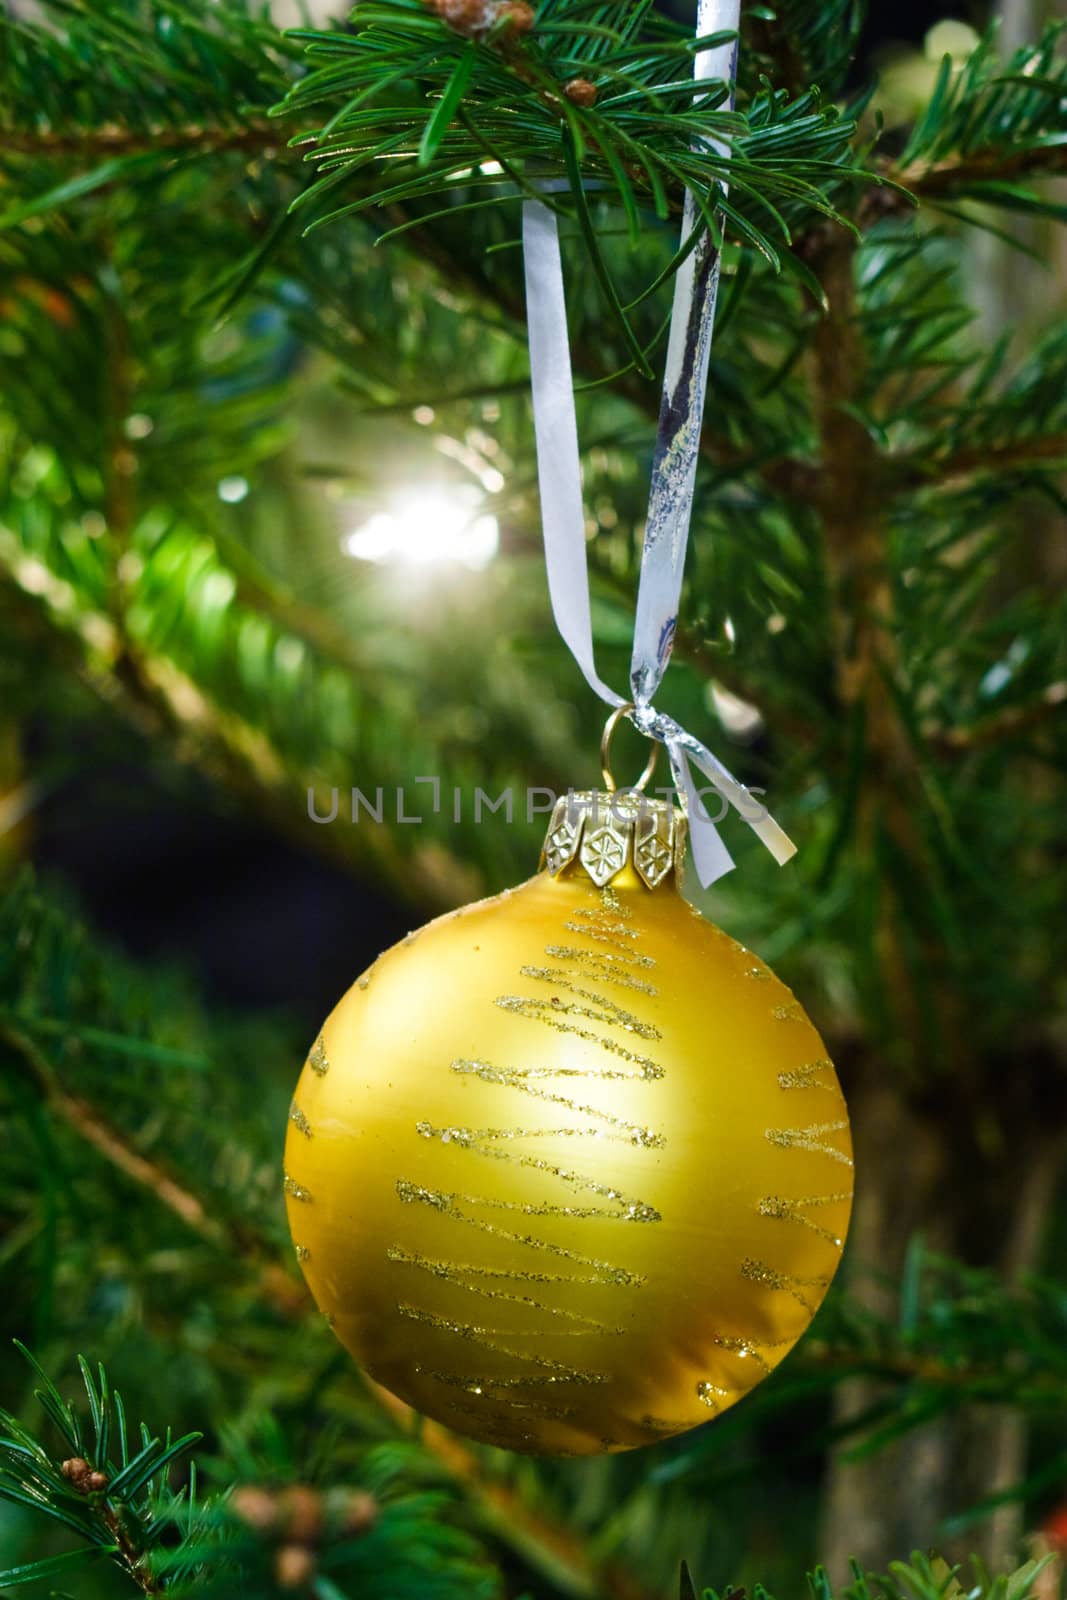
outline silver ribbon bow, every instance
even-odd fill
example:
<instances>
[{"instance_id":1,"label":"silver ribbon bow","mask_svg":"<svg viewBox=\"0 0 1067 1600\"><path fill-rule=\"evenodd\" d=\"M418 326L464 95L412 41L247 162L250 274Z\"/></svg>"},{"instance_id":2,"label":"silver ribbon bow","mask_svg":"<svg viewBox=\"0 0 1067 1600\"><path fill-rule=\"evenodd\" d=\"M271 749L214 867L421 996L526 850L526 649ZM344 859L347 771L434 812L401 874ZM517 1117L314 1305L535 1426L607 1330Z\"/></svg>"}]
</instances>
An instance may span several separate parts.
<instances>
[{"instance_id":1,"label":"silver ribbon bow","mask_svg":"<svg viewBox=\"0 0 1067 1600\"><path fill-rule=\"evenodd\" d=\"M678 611L695 480L719 271L719 252L706 229L677 272L638 589L631 671L632 722L640 731L666 745L674 781L687 803L695 867L704 888L735 866L714 822L704 810L690 762L750 825L780 865L794 856L796 847L756 799L701 742L651 703L670 659ZM597 673L594 656L579 452L557 216L540 201L529 200L523 206L523 236L533 405L544 540L550 597L556 624L591 689L610 706L628 704ZM698 0L697 38L738 29L740 0ZM698 80L735 80L736 43L696 52L693 73ZM699 211L691 194L686 194L682 230L684 242L699 224Z\"/></svg>"}]
</instances>

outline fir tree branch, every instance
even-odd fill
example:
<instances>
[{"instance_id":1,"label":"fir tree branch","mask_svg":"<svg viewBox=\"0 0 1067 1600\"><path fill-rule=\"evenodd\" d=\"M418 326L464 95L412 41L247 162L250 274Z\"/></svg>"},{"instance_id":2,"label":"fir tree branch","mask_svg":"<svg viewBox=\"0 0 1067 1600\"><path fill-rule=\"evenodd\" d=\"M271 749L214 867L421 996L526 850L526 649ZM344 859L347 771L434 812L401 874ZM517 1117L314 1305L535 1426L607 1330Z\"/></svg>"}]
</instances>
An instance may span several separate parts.
<instances>
[{"instance_id":1,"label":"fir tree branch","mask_svg":"<svg viewBox=\"0 0 1067 1600\"><path fill-rule=\"evenodd\" d=\"M507 6L497 9L497 28L477 26L470 39L399 0L379 0L353 35L306 34L313 70L294 85L285 104L297 111L332 103L337 107L315 134L313 156L321 175L304 197L315 209L314 227L366 207L367 201L346 202L337 185L349 173L380 164L377 204L452 196L459 179L487 205L494 203L501 184L526 183L521 173L535 159L552 175L563 172L561 134L567 129L583 159L582 181L592 178L617 195L632 215L639 196L663 218L680 205L687 186L703 199L718 179L729 178L731 211L750 243L776 258L767 230L788 237L787 213L814 208L835 216L827 169L853 172L847 137L850 125L810 93L789 104L785 95L761 91L745 115L723 109L722 96L693 89L691 35L644 7L616 3L602 8L583 38L584 8L576 6L570 19ZM593 81L593 102L568 96L574 77ZM787 122L795 135L787 161L782 160L782 128ZM521 11L527 18L521 39L514 21ZM724 137L734 145L730 157L722 155ZM514 117L516 101L523 107L521 127Z\"/></svg>"},{"instance_id":2,"label":"fir tree branch","mask_svg":"<svg viewBox=\"0 0 1067 1600\"><path fill-rule=\"evenodd\" d=\"M314 1312L306 1287L278 1264L272 1242L260 1235L247 1219L218 1221L206 1203L185 1183L135 1149L130 1142L88 1099L70 1094L62 1085L46 1056L22 1028L0 1018L0 1041L20 1058L52 1113L118 1172L144 1190L214 1251L245 1264L265 1302L287 1319L298 1320Z\"/></svg>"},{"instance_id":3,"label":"fir tree branch","mask_svg":"<svg viewBox=\"0 0 1067 1600\"><path fill-rule=\"evenodd\" d=\"M296 1592L326 1599L371 1600L380 1593L383 1575L395 1600L499 1600L500 1584L484 1550L468 1532L441 1519L441 1497L386 1483L386 1497L340 1481L321 1488L298 1480L292 1461L278 1449L281 1433L264 1428L251 1439L229 1436L233 1463L215 1457L207 1467L217 1486L204 1497L196 1462L191 1460L179 1486L170 1481L175 1464L204 1437L200 1431L154 1435L143 1422L135 1430L104 1366L78 1358L89 1416L63 1395L29 1351L16 1340L39 1382L33 1393L49 1425L42 1439L10 1412L0 1409L0 1499L76 1534L82 1546L0 1571L0 1589L41 1582L106 1557L144 1594L215 1600L271 1600ZM363 1457L360 1477L376 1478L374 1463ZM345 1581L343 1592L331 1574Z\"/></svg>"},{"instance_id":4,"label":"fir tree branch","mask_svg":"<svg viewBox=\"0 0 1067 1600\"><path fill-rule=\"evenodd\" d=\"M920 1352L889 1348L868 1352L828 1347L814 1340L803 1347L796 1360L796 1370L822 1372L840 1377L884 1379L932 1386L975 1399L986 1393L993 1404L1002 1404L1004 1396L1004 1372L995 1364L953 1364L928 1351ZM1047 1414L1053 1409L1067 1409L1067 1386L1062 1377L1046 1374L1027 1378L1025 1384L1019 1383L1018 1401L1031 1407L1037 1412Z\"/></svg>"},{"instance_id":5,"label":"fir tree branch","mask_svg":"<svg viewBox=\"0 0 1067 1600\"><path fill-rule=\"evenodd\" d=\"M71 157L106 157L151 153L220 155L236 151L248 154L267 154L279 160L285 147L284 131L275 120L252 115L242 123L195 123L138 128L116 123L72 128L13 128L2 131L4 154L50 160Z\"/></svg>"},{"instance_id":6,"label":"fir tree branch","mask_svg":"<svg viewBox=\"0 0 1067 1600\"><path fill-rule=\"evenodd\" d=\"M448 909L456 902L447 871L424 877L408 865L385 828L307 826L307 794L315 793L318 814L328 813L320 774L295 772L265 734L232 712L215 707L197 684L165 657L126 647L112 620L97 612L80 615L76 631L64 625L69 605L58 584L54 595L61 603L55 620L44 603L37 608L38 634L49 650L61 649L72 669L102 703L118 713L146 738L163 738L177 759L220 783L273 825L314 847L346 869L370 873L405 897ZM463 890L470 889L470 869L464 869ZM0 527L0 571L4 564L3 533ZM12 577L17 586L20 564L16 558Z\"/></svg>"},{"instance_id":7,"label":"fir tree branch","mask_svg":"<svg viewBox=\"0 0 1067 1600\"><path fill-rule=\"evenodd\" d=\"M945 57L931 99L913 127L903 155L886 170L888 177L918 198L935 204L956 197L1064 219L1064 209L1055 200L1018 186L1018 179L1052 177L1067 170L1067 147L1064 143L1061 108L1067 77L1063 23L1048 22L1039 40L1016 49L1008 62L1002 61L995 31L991 29L961 66ZM872 193L867 196L867 211L879 198Z\"/></svg>"},{"instance_id":8,"label":"fir tree branch","mask_svg":"<svg viewBox=\"0 0 1067 1600\"><path fill-rule=\"evenodd\" d=\"M6 1022L0 1020L0 1039L21 1058L51 1109L108 1162L138 1185L148 1190L185 1225L214 1247L236 1246L236 1242L193 1193L160 1167L132 1148L126 1139L85 1100L74 1097L61 1087L46 1057L25 1033Z\"/></svg>"},{"instance_id":9,"label":"fir tree branch","mask_svg":"<svg viewBox=\"0 0 1067 1600\"><path fill-rule=\"evenodd\" d=\"M1013 438L994 439L979 447L957 449L944 454L919 452L912 456L904 454L887 457L884 481L888 493L905 493L935 484L947 485L988 475L995 476L1035 468L1046 470L1058 468L1067 462L1067 432L1058 432Z\"/></svg>"},{"instance_id":10,"label":"fir tree branch","mask_svg":"<svg viewBox=\"0 0 1067 1600\"><path fill-rule=\"evenodd\" d=\"M1067 144L1017 148L993 146L928 166L918 163L907 166L886 168L886 177L921 199L933 200L947 198L979 183L1010 182L1021 177L1052 178L1067 171Z\"/></svg>"},{"instance_id":11,"label":"fir tree branch","mask_svg":"<svg viewBox=\"0 0 1067 1600\"><path fill-rule=\"evenodd\" d=\"M1047 686L1033 702L1027 705L1008 707L998 714L973 723L944 728L934 726L924 730L931 743L950 757L987 749L994 745L1033 731L1062 716L1067 699L1067 680L1059 680Z\"/></svg>"}]
</instances>

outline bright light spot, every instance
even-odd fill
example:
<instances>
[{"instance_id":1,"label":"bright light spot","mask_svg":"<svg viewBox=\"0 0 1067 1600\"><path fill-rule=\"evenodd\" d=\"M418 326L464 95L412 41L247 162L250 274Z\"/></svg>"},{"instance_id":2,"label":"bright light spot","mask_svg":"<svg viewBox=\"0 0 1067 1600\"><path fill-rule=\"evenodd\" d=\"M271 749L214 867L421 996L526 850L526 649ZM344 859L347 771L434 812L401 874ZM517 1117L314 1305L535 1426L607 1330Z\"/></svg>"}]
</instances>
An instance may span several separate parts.
<instances>
[{"instance_id":1,"label":"bright light spot","mask_svg":"<svg viewBox=\"0 0 1067 1600\"><path fill-rule=\"evenodd\" d=\"M736 738L743 740L753 739L763 728L763 719L759 709L714 681L709 687L712 706L725 730Z\"/></svg>"},{"instance_id":2,"label":"bright light spot","mask_svg":"<svg viewBox=\"0 0 1067 1600\"><path fill-rule=\"evenodd\" d=\"M202 606L221 610L230 604L236 592L236 581L231 573L221 570L216 570L208 575L202 590Z\"/></svg>"},{"instance_id":3,"label":"bright light spot","mask_svg":"<svg viewBox=\"0 0 1067 1600\"><path fill-rule=\"evenodd\" d=\"M379 512L343 539L342 544L347 553L359 559L380 563L395 561L417 566L455 561L475 571L486 567L498 551L499 535L497 519L490 515L472 516L460 501L440 495L428 495L400 502L392 512Z\"/></svg>"},{"instance_id":4,"label":"bright light spot","mask_svg":"<svg viewBox=\"0 0 1067 1600\"><path fill-rule=\"evenodd\" d=\"M736 631L731 617L727 616L724 621L724 633L729 643L734 646L736 640Z\"/></svg>"},{"instance_id":5,"label":"bright light spot","mask_svg":"<svg viewBox=\"0 0 1067 1600\"><path fill-rule=\"evenodd\" d=\"M149 436L153 430L154 424L150 417L142 413L133 413L126 418L124 428L127 438L134 440L140 440Z\"/></svg>"},{"instance_id":6,"label":"bright light spot","mask_svg":"<svg viewBox=\"0 0 1067 1600\"><path fill-rule=\"evenodd\" d=\"M980 43L979 35L973 27L963 21L949 18L939 22L926 33L923 50L927 59L939 63L945 55L950 55L956 63L964 60L973 53Z\"/></svg>"},{"instance_id":7,"label":"bright light spot","mask_svg":"<svg viewBox=\"0 0 1067 1600\"><path fill-rule=\"evenodd\" d=\"M433 407L429 405L419 405L414 409L413 416L416 423L423 426L427 426L433 423L435 419L435 412Z\"/></svg>"},{"instance_id":8,"label":"bright light spot","mask_svg":"<svg viewBox=\"0 0 1067 1600\"><path fill-rule=\"evenodd\" d=\"M276 663L282 670L292 672L296 671L302 663L305 655L305 647L299 639L289 636L284 636L277 642L274 653Z\"/></svg>"},{"instance_id":9,"label":"bright light spot","mask_svg":"<svg viewBox=\"0 0 1067 1600\"><path fill-rule=\"evenodd\" d=\"M246 497L249 491L249 484L243 476L234 475L225 477L218 483L217 488L218 497L223 501L230 504L238 503Z\"/></svg>"},{"instance_id":10,"label":"bright light spot","mask_svg":"<svg viewBox=\"0 0 1067 1600\"><path fill-rule=\"evenodd\" d=\"M42 595L47 592L51 575L48 568L36 558L28 557L20 562L16 570L16 579L25 592L36 595Z\"/></svg>"},{"instance_id":11,"label":"bright light spot","mask_svg":"<svg viewBox=\"0 0 1067 1600\"><path fill-rule=\"evenodd\" d=\"M1010 683L1018 668L1026 661L1029 651L1027 644L1018 638L1011 645L1002 659L987 670L979 685L979 693L985 697L992 697L998 694Z\"/></svg>"},{"instance_id":12,"label":"bright light spot","mask_svg":"<svg viewBox=\"0 0 1067 1600\"><path fill-rule=\"evenodd\" d=\"M492 493L498 493L503 489L505 482L504 476L498 469L490 467L483 470L481 477L481 482L486 491Z\"/></svg>"},{"instance_id":13,"label":"bright light spot","mask_svg":"<svg viewBox=\"0 0 1067 1600\"><path fill-rule=\"evenodd\" d=\"M131 588L139 582L144 573L144 559L136 550L126 550L120 557L116 565L117 575L121 582Z\"/></svg>"},{"instance_id":14,"label":"bright light spot","mask_svg":"<svg viewBox=\"0 0 1067 1600\"><path fill-rule=\"evenodd\" d=\"M111 625L99 615L90 613L82 618L79 624L79 631L91 649L101 652L114 650L115 638Z\"/></svg>"}]
</instances>

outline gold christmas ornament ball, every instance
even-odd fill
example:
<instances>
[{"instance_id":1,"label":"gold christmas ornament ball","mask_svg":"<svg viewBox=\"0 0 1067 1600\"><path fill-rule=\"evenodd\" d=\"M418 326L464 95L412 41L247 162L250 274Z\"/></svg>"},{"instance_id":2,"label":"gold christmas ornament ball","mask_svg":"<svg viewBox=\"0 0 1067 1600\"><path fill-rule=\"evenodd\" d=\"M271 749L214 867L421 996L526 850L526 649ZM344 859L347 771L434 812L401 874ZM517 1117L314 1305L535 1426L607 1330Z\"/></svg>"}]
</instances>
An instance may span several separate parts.
<instances>
[{"instance_id":1,"label":"gold christmas ornament ball","mask_svg":"<svg viewBox=\"0 0 1067 1600\"><path fill-rule=\"evenodd\" d=\"M380 957L332 1011L306 1062L289 1115L285 1185L293 1241L312 1293L342 1342L375 1380L424 1414L478 1440L531 1454L580 1455L640 1447L693 1427L730 1407L779 1363L808 1327L838 1264L852 1201L852 1157L846 1107L820 1037L791 993L760 960L702 917L676 888L685 819L665 802L589 793L560 801L549 828L544 869L522 886L439 918Z\"/></svg>"}]
</instances>

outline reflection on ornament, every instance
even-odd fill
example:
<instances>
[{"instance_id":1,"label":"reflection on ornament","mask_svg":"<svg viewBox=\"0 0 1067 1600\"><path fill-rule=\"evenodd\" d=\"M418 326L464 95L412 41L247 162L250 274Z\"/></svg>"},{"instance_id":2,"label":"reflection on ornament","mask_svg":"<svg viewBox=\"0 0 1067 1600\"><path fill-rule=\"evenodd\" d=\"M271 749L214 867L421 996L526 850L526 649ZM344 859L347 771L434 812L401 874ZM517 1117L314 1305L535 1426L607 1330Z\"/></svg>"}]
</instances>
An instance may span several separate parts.
<instances>
[{"instance_id":1,"label":"reflection on ornament","mask_svg":"<svg viewBox=\"0 0 1067 1600\"><path fill-rule=\"evenodd\" d=\"M851 1152L845 1106L821 1041L800 1007L766 967L687 905L674 881L684 846L684 817L663 802L585 793L560 802L547 833L543 871L521 887L439 919L380 958L340 1001L313 1047L294 1099L286 1150L285 1189L296 1250L313 1293L340 1338L374 1378L419 1410L479 1440L533 1453L583 1454L632 1448L685 1430L726 1409L772 1370L809 1325L840 1257L851 1201Z\"/></svg>"}]
</instances>

